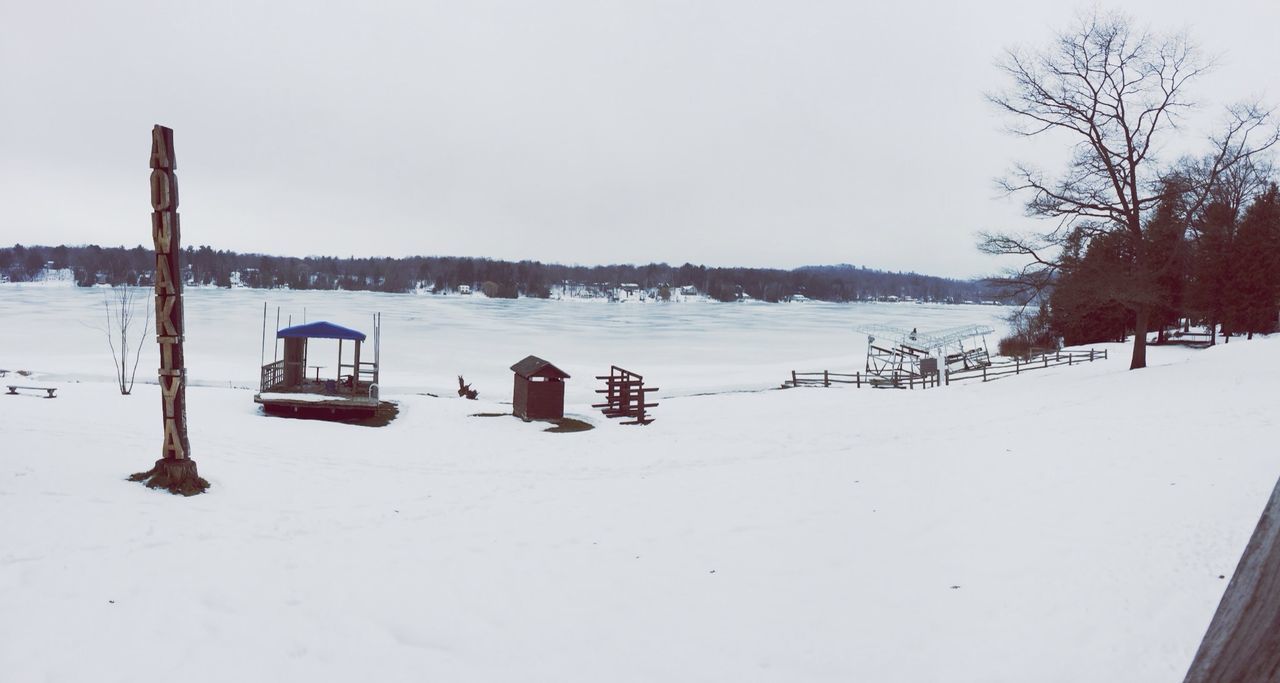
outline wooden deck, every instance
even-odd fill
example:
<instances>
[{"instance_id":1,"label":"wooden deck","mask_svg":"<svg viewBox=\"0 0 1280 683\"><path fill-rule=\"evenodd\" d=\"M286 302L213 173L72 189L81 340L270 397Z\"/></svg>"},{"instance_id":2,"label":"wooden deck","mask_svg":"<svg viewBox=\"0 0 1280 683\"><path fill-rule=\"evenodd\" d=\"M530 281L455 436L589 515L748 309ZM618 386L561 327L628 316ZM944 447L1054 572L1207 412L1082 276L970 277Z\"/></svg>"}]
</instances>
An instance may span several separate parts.
<instances>
[{"instance_id":1,"label":"wooden deck","mask_svg":"<svg viewBox=\"0 0 1280 683\"><path fill-rule=\"evenodd\" d=\"M301 392L264 392L255 395L254 400L269 414L284 415L322 419L340 419L366 417L376 412L382 403L375 398L346 395L329 395L321 393Z\"/></svg>"}]
</instances>

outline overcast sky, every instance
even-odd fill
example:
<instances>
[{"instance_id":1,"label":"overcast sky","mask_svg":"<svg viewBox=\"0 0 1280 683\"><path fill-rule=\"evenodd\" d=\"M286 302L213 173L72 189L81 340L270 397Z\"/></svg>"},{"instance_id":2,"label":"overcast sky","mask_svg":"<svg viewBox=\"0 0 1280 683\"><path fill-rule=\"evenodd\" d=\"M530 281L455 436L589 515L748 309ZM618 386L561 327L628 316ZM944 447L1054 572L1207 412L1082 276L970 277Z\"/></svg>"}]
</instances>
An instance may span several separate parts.
<instances>
[{"instance_id":1,"label":"overcast sky","mask_svg":"<svg viewBox=\"0 0 1280 683\"><path fill-rule=\"evenodd\" d=\"M0 244L148 244L148 154L153 123L175 128L184 244L286 255L462 255L589 264L656 261L778 267L837 262L960 277L989 273L997 264L973 248L976 230L1036 228L992 182L1018 159L1056 165L1062 142L1031 145L1003 132L1005 122L982 97L1004 84L993 64L1004 46L1042 46L1083 7L1060 2L917 3L720 0L673 2L585 0L352 2L113 2L0 0ZM1280 104L1280 1L1153 1L1110 3L1156 30L1186 30L1219 65L1192 90L1204 109L1182 132L1198 141L1226 103L1256 95Z\"/></svg>"}]
</instances>

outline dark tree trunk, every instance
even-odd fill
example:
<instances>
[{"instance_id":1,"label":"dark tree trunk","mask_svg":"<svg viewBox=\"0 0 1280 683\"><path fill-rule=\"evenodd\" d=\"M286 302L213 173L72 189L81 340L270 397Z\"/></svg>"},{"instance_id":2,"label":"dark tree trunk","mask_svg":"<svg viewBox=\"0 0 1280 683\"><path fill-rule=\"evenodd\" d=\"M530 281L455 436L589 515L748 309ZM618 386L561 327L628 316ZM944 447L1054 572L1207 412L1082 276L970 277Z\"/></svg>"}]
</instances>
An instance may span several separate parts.
<instances>
[{"instance_id":1,"label":"dark tree trunk","mask_svg":"<svg viewBox=\"0 0 1280 683\"><path fill-rule=\"evenodd\" d=\"M1138 308L1136 314L1133 349L1130 370L1146 368L1146 338L1149 315L1149 306L1143 305Z\"/></svg>"},{"instance_id":2,"label":"dark tree trunk","mask_svg":"<svg viewBox=\"0 0 1280 683\"><path fill-rule=\"evenodd\" d=\"M209 488L209 483L198 475L196 463L189 459L162 458L156 462L152 470L131 475L128 480L143 482L150 488L164 489L174 494L190 496L202 493Z\"/></svg>"}]
</instances>

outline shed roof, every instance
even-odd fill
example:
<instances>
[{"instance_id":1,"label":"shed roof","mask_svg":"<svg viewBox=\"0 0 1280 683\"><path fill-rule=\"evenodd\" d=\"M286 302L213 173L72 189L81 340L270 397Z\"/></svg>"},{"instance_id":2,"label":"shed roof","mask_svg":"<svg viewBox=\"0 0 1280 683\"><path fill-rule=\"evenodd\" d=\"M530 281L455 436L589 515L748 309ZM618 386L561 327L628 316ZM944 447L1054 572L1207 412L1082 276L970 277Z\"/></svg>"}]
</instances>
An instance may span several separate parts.
<instances>
[{"instance_id":1,"label":"shed roof","mask_svg":"<svg viewBox=\"0 0 1280 683\"><path fill-rule=\"evenodd\" d=\"M512 366L511 370L518 375L528 378L536 376L551 377L558 379L569 379L569 375L547 361L538 357L530 355Z\"/></svg>"},{"instance_id":2,"label":"shed roof","mask_svg":"<svg viewBox=\"0 0 1280 683\"><path fill-rule=\"evenodd\" d=\"M277 338L322 338L365 341L366 337L364 333L324 321L314 322L285 328L277 331Z\"/></svg>"}]
</instances>

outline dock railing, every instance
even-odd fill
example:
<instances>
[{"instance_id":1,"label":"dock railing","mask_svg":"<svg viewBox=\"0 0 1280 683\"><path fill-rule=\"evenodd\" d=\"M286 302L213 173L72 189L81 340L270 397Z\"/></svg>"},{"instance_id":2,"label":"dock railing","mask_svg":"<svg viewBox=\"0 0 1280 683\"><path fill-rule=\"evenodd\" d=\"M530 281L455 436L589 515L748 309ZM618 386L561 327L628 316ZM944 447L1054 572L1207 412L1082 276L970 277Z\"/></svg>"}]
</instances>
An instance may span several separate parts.
<instances>
[{"instance_id":1,"label":"dock railing","mask_svg":"<svg viewBox=\"0 0 1280 683\"><path fill-rule=\"evenodd\" d=\"M286 361L279 360L263 366L261 370L260 387L260 391L269 391L278 386L284 383Z\"/></svg>"}]
</instances>

